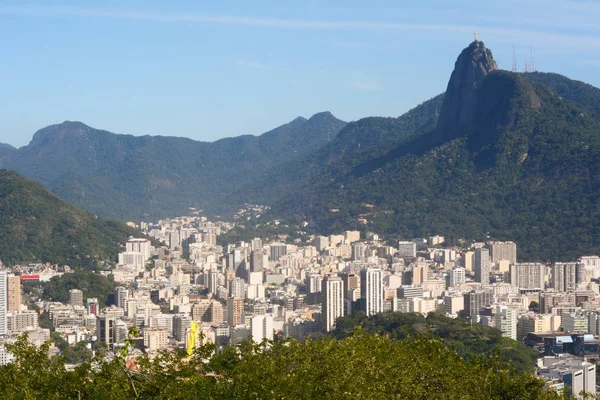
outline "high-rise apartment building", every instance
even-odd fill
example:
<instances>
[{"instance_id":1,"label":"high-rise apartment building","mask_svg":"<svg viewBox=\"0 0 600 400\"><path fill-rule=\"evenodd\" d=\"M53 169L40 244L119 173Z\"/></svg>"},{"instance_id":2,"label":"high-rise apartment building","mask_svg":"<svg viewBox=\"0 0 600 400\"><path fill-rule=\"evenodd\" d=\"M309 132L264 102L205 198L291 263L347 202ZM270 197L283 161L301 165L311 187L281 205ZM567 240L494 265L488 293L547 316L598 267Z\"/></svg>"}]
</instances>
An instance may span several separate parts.
<instances>
[{"instance_id":1,"label":"high-rise apartment building","mask_svg":"<svg viewBox=\"0 0 600 400\"><path fill-rule=\"evenodd\" d=\"M329 238L325 236L320 236L315 239L315 245L318 251L320 252L329 247Z\"/></svg>"},{"instance_id":2,"label":"high-rise apartment building","mask_svg":"<svg viewBox=\"0 0 600 400\"><path fill-rule=\"evenodd\" d=\"M383 281L383 271L376 268L366 268L361 271L361 296L362 308L368 316L383 312L383 302L384 298Z\"/></svg>"},{"instance_id":3,"label":"high-rise apartment building","mask_svg":"<svg viewBox=\"0 0 600 400\"><path fill-rule=\"evenodd\" d=\"M246 283L243 279L239 278L235 278L229 281L229 297L233 297L243 299L245 298L245 291Z\"/></svg>"},{"instance_id":4,"label":"high-rise apartment building","mask_svg":"<svg viewBox=\"0 0 600 400\"><path fill-rule=\"evenodd\" d=\"M434 246L442 244L445 242L445 237L436 235L436 236L429 237L427 242L428 246Z\"/></svg>"},{"instance_id":5,"label":"high-rise apartment building","mask_svg":"<svg viewBox=\"0 0 600 400\"><path fill-rule=\"evenodd\" d=\"M474 290L464 294L464 313L466 318L472 318L478 315L483 307L493 305L493 294L491 291L483 290L478 291Z\"/></svg>"},{"instance_id":6,"label":"high-rise apartment building","mask_svg":"<svg viewBox=\"0 0 600 400\"><path fill-rule=\"evenodd\" d=\"M321 275L317 273L312 273L308 275L307 276L305 280L306 289L307 293L316 293L321 292L322 288L322 279L323 279Z\"/></svg>"},{"instance_id":7,"label":"high-rise apartment building","mask_svg":"<svg viewBox=\"0 0 600 400\"><path fill-rule=\"evenodd\" d=\"M202 322L200 321L208 322L209 318L208 311L211 305L211 300L207 299L202 299L192 305L192 319L195 321Z\"/></svg>"},{"instance_id":8,"label":"high-rise apartment building","mask_svg":"<svg viewBox=\"0 0 600 400\"><path fill-rule=\"evenodd\" d=\"M335 247L339 245L344 243L345 237L344 239L344 235L330 235L329 238L329 247Z\"/></svg>"},{"instance_id":9,"label":"high-rise apartment building","mask_svg":"<svg viewBox=\"0 0 600 400\"><path fill-rule=\"evenodd\" d=\"M252 250L250 257L250 272L261 272L264 270L262 249Z\"/></svg>"},{"instance_id":10,"label":"high-rise apartment building","mask_svg":"<svg viewBox=\"0 0 600 400\"><path fill-rule=\"evenodd\" d=\"M224 305L217 301L212 301L207 314L204 315L207 316L206 321L215 324L222 324L224 321Z\"/></svg>"},{"instance_id":11,"label":"high-rise apartment building","mask_svg":"<svg viewBox=\"0 0 600 400\"><path fill-rule=\"evenodd\" d=\"M540 289L544 289L545 285L544 283L545 267L542 263L515 263L510 265L510 283L514 286L521 288L533 289L537 288Z\"/></svg>"},{"instance_id":12,"label":"high-rise apartment building","mask_svg":"<svg viewBox=\"0 0 600 400\"><path fill-rule=\"evenodd\" d=\"M354 289L359 289L360 287L360 281L359 276L353 273L344 273L340 275L344 285L344 289L346 292L350 291Z\"/></svg>"},{"instance_id":13,"label":"high-rise apartment building","mask_svg":"<svg viewBox=\"0 0 600 400\"><path fill-rule=\"evenodd\" d=\"M151 328L149 327L144 329L144 346L150 351L154 351L167 348L168 344L168 333L165 329L159 328Z\"/></svg>"},{"instance_id":14,"label":"high-rise apartment building","mask_svg":"<svg viewBox=\"0 0 600 400\"><path fill-rule=\"evenodd\" d=\"M69 290L69 304L73 306L83 306L83 292L80 290L76 289L73 289Z\"/></svg>"},{"instance_id":15,"label":"high-rise apartment building","mask_svg":"<svg viewBox=\"0 0 600 400\"><path fill-rule=\"evenodd\" d=\"M366 245L363 243L358 242L360 243L356 243L352 244L352 260L355 261L364 261L366 258Z\"/></svg>"},{"instance_id":16,"label":"high-rise apartment building","mask_svg":"<svg viewBox=\"0 0 600 400\"><path fill-rule=\"evenodd\" d=\"M360 241L360 231L345 231L344 236L344 240L346 244L352 244L352 243Z\"/></svg>"},{"instance_id":17,"label":"high-rise apartment building","mask_svg":"<svg viewBox=\"0 0 600 400\"><path fill-rule=\"evenodd\" d=\"M23 311L15 311L7 313L7 327L10 332L21 332L25 330L35 329L38 328L38 312L31 310L25 310Z\"/></svg>"},{"instance_id":18,"label":"high-rise apartment building","mask_svg":"<svg viewBox=\"0 0 600 400\"><path fill-rule=\"evenodd\" d=\"M483 285L488 285L491 267L489 252L489 249L485 248L478 248L475 252L474 260L475 280Z\"/></svg>"},{"instance_id":19,"label":"high-rise apartment building","mask_svg":"<svg viewBox=\"0 0 600 400\"><path fill-rule=\"evenodd\" d=\"M202 235L202 241L203 243L207 243L210 245L215 246L216 244L216 239L217 235L213 233L205 233L203 234Z\"/></svg>"},{"instance_id":20,"label":"high-rise apartment building","mask_svg":"<svg viewBox=\"0 0 600 400\"><path fill-rule=\"evenodd\" d=\"M138 252L122 252L118 254L118 264L128 267L132 268L138 271L143 271L145 267L145 260L143 254Z\"/></svg>"},{"instance_id":21,"label":"high-rise apartment building","mask_svg":"<svg viewBox=\"0 0 600 400\"><path fill-rule=\"evenodd\" d=\"M552 266L552 286L556 291L561 292L572 291L576 289L579 282L583 282L585 279L585 265L575 262L555 262Z\"/></svg>"},{"instance_id":22,"label":"high-rise apartment building","mask_svg":"<svg viewBox=\"0 0 600 400\"><path fill-rule=\"evenodd\" d=\"M466 278L466 273L465 269L461 267L456 267L458 268L455 268L449 272L449 286L452 287L465 284Z\"/></svg>"},{"instance_id":23,"label":"high-rise apartment building","mask_svg":"<svg viewBox=\"0 0 600 400\"><path fill-rule=\"evenodd\" d=\"M206 275L207 279L207 283L206 285L208 289L209 293L216 294L217 292L217 288L219 285L219 272L216 270L210 270Z\"/></svg>"},{"instance_id":24,"label":"high-rise apartment building","mask_svg":"<svg viewBox=\"0 0 600 400\"><path fill-rule=\"evenodd\" d=\"M421 285L424 281L428 279L429 273L429 266L425 264L420 264L420 263L413 267L412 272L412 282L410 282L414 285Z\"/></svg>"},{"instance_id":25,"label":"high-rise apartment building","mask_svg":"<svg viewBox=\"0 0 600 400\"><path fill-rule=\"evenodd\" d=\"M260 251L262 254L262 248L263 246L262 239L258 238L253 238L251 241L250 246L251 250L255 252L256 251Z\"/></svg>"},{"instance_id":26,"label":"high-rise apartment building","mask_svg":"<svg viewBox=\"0 0 600 400\"><path fill-rule=\"evenodd\" d=\"M573 313L562 313L562 327L564 332L573 333L588 333L589 325L588 315L583 312L577 312Z\"/></svg>"},{"instance_id":27,"label":"high-rise apartment building","mask_svg":"<svg viewBox=\"0 0 600 400\"><path fill-rule=\"evenodd\" d=\"M156 314L149 317L147 326L153 328L159 328L163 329L167 331L169 335L173 334L173 314L160 314Z\"/></svg>"},{"instance_id":28,"label":"high-rise apartment building","mask_svg":"<svg viewBox=\"0 0 600 400\"><path fill-rule=\"evenodd\" d=\"M400 241L398 244L398 256L402 258L412 258L416 257L416 243L415 243L411 241Z\"/></svg>"},{"instance_id":29,"label":"high-rise apartment building","mask_svg":"<svg viewBox=\"0 0 600 400\"><path fill-rule=\"evenodd\" d=\"M251 320L251 332L253 341L259 343L264 339L273 340L273 316L271 315L260 314L255 316Z\"/></svg>"},{"instance_id":30,"label":"high-rise apartment building","mask_svg":"<svg viewBox=\"0 0 600 400\"><path fill-rule=\"evenodd\" d=\"M322 316L323 330L328 331L332 330L335 326L336 320L344 315L344 287L342 279L336 276L328 275L322 281Z\"/></svg>"},{"instance_id":31,"label":"high-rise apartment building","mask_svg":"<svg viewBox=\"0 0 600 400\"><path fill-rule=\"evenodd\" d=\"M126 243L126 252L134 252L141 253L144 258L144 261L149 259L152 255L151 244L150 240L146 239L138 238L130 238Z\"/></svg>"},{"instance_id":32,"label":"high-rise apartment building","mask_svg":"<svg viewBox=\"0 0 600 400\"><path fill-rule=\"evenodd\" d=\"M87 311L89 314L98 315L100 311L100 309L99 302L97 298L88 298L86 302L87 304Z\"/></svg>"},{"instance_id":33,"label":"high-rise apartment building","mask_svg":"<svg viewBox=\"0 0 600 400\"><path fill-rule=\"evenodd\" d=\"M458 315L459 312L464 310L464 301L465 301L463 296L459 294L449 294L444 297L444 310L446 314L451 315Z\"/></svg>"},{"instance_id":34,"label":"high-rise apartment building","mask_svg":"<svg viewBox=\"0 0 600 400\"><path fill-rule=\"evenodd\" d=\"M600 278L600 256L581 256L578 261L583 264L586 270L586 274L595 279Z\"/></svg>"},{"instance_id":35,"label":"high-rise apartment building","mask_svg":"<svg viewBox=\"0 0 600 400\"><path fill-rule=\"evenodd\" d=\"M507 337L516 340L517 338L517 311L508 307L504 306L496 306L496 313L494 316L495 327L501 331L503 337Z\"/></svg>"},{"instance_id":36,"label":"high-rise apartment building","mask_svg":"<svg viewBox=\"0 0 600 400\"><path fill-rule=\"evenodd\" d=\"M97 340L106 344L110 350L111 344L115 343L115 326L117 318L113 315L107 314L98 314L96 322L96 330Z\"/></svg>"},{"instance_id":37,"label":"high-rise apartment building","mask_svg":"<svg viewBox=\"0 0 600 400\"><path fill-rule=\"evenodd\" d=\"M123 287L117 287L115 290L115 298L117 307L123 308L125 309L126 302L129 297L129 291L127 288Z\"/></svg>"},{"instance_id":38,"label":"high-rise apartment building","mask_svg":"<svg viewBox=\"0 0 600 400\"><path fill-rule=\"evenodd\" d=\"M7 280L7 309L9 312L14 311L19 311L21 306L21 281L20 276L8 275Z\"/></svg>"},{"instance_id":39,"label":"high-rise apartment building","mask_svg":"<svg viewBox=\"0 0 600 400\"><path fill-rule=\"evenodd\" d=\"M186 332L188 328L190 328L192 321L192 317L186 314L176 314L173 318L173 336L177 341L181 342L185 341Z\"/></svg>"},{"instance_id":40,"label":"high-rise apartment building","mask_svg":"<svg viewBox=\"0 0 600 400\"><path fill-rule=\"evenodd\" d=\"M396 293L397 291L397 298L406 299L423 298L423 293L424 291L422 286L404 285L397 288Z\"/></svg>"},{"instance_id":41,"label":"high-rise apartment building","mask_svg":"<svg viewBox=\"0 0 600 400\"><path fill-rule=\"evenodd\" d=\"M242 324L242 321L244 309L243 299L234 297L229 297L227 300L227 322L230 327L234 327L238 325Z\"/></svg>"},{"instance_id":42,"label":"high-rise apartment building","mask_svg":"<svg viewBox=\"0 0 600 400\"><path fill-rule=\"evenodd\" d=\"M462 261L462 266L468 271L473 271L474 269L474 252L472 251L468 251L464 253L463 252Z\"/></svg>"},{"instance_id":43,"label":"high-rise apartment building","mask_svg":"<svg viewBox=\"0 0 600 400\"><path fill-rule=\"evenodd\" d=\"M486 244L488 245L491 263L495 263L501 260L507 260L511 263L517 263L517 252L516 243L509 241L505 242L493 241Z\"/></svg>"},{"instance_id":44,"label":"high-rise apartment building","mask_svg":"<svg viewBox=\"0 0 600 400\"><path fill-rule=\"evenodd\" d=\"M280 257L286 255L287 253L287 248L286 244L282 243L274 243L269 246L270 250L270 260L273 261L279 261Z\"/></svg>"}]
</instances>

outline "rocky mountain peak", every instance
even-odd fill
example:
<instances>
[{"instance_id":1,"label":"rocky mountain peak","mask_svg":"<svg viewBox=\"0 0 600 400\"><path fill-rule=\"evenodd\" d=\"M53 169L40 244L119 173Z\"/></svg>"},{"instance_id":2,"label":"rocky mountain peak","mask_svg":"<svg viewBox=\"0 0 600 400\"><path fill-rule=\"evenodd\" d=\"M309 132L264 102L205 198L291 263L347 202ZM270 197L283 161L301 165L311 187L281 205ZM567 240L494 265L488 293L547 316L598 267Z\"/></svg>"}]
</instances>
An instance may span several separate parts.
<instances>
[{"instance_id":1,"label":"rocky mountain peak","mask_svg":"<svg viewBox=\"0 0 600 400\"><path fill-rule=\"evenodd\" d=\"M30 146L38 146L53 143L59 143L70 137L84 136L91 131L90 127L78 121L66 121L60 124L51 125L37 131L34 135L29 145Z\"/></svg>"},{"instance_id":2,"label":"rocky mountain peak","mask_svg":"<svg viewBox=\"0 0 600 400\"><path fill-rule=\"evenodd\" d=\"M482 41L473 41L468 47L463 50L456 60L454 69L449 80L443 104L440 111L435 133L436 139L450 140L469 133L472 127L477 101L477 91L482 81L491 72L498 69L490 50L486 48Z\"/></svg>"}]
</instances>

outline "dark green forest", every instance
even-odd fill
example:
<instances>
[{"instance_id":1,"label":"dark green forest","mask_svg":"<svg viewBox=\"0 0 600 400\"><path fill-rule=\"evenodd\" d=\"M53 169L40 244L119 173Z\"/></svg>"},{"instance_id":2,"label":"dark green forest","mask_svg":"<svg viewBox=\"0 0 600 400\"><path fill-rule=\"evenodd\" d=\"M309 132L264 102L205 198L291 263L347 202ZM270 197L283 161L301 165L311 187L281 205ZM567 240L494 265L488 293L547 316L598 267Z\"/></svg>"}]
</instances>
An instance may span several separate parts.
<instances>
[{"instance_id":1,"label":"dark green forest","mask_svg":"<svg viewBox=\"0 0 600 400\"><path fill-rule=\"evenodd\" d=\"M68 303L69 297L69 291L72 289L78 289L83 292L84 302L89 298L97 298L101 307L112 304L111 297L114 293L115 289L119 285L115 283L111 275L107 278L92 271L80 269L70 273L66 273L60 276L53 277L49 281L40 283L24 283L24 290L26 294L37 288L41 288L42 299L48 301L55 301L64 303Z\"/></svg>"},{"instance_id":2,"label":"dark green forest","mask_svg":"<svg viewBox=\"0 0 600 400\"><path fill-rule=\"evenodd\" d=\"M484 240L491 238L517 241L520 260L571 260L588 253L594 254L600 251L600 236L598 231L599 209L596 194L600 192L598 156L600 152L600 123L586 107L580 108L578 101L593 98L598 89L585 87L581 91L562 91L572 96L573 100L560 96L544 85L531 83L526 77L496 70L482 82L473 131L457 139L436 142L431 133L420 133L410 136L398 147L343 159L288 196L273 209L277 215L300 214L311 220L320 232L327 233L338 232L355 226L360 215L368 220L367 229L385 234L392 238L409 238L440 234L450 239ZM375 208L366 208L364 204L374 204Z\"/></svg>"},{"instance_id":3,"label":"dark green forest","mask_svg":"<svg viewBox=\"0 0 600 400\"><path fill-rule=\"evenodd\" d=\"M412 313L386 312L367 317L364 313L359 312L350 317L342 317L336 321L336 328L329 334L338 340L352 336L358 326L367 333L381 335L397 340L403 340L418 336L441 339L446 346L455 351L461 357L467 360L474 360L482 356L487 357L496 356L502 361L512 366L518 373L533 373L539 353L531 348L517 341L502 336L499 330L479 324L470 324L465 320L460 318L452 319L440 313L430 313L425 318L422 314Z\"/></svg>"},{"instance_id":4,"label":"dark green forest","mask_svg":"<svg viewBox=\"0 0 600 400\"><path fill-rule=\"evenodd\" d=\"M0 157L0 166L16 171L30 179L42 183L61 198L105 218L140 221L188 214L190 207L218 212L230 211L246 201L238 190L248 182L262 182L266 172L280 164L290 162L311 153L333 139L346 124L327 112L314 114L310 119L300 117L259 136L246 135L223 139L213 142L202 142L180 137L120 135L90 127L80 122L68 121L41 129L35 134L29 145Z\"/></svg>"},{"instance_id":5,"label":"dark green forest","mask_svg":"<svg viewBox=\"0 0 600 400\"><path fill-rule=\"evenodd\" d=\"M130 236L141 236L138 232L122 223L99 218L61 200L38 183L32 182L12 171L0 169L0 256L4 264L10 265L33 262L67 264L73 267L92 267L106 260L113 261Z\"/></svg>"}]
</instances>

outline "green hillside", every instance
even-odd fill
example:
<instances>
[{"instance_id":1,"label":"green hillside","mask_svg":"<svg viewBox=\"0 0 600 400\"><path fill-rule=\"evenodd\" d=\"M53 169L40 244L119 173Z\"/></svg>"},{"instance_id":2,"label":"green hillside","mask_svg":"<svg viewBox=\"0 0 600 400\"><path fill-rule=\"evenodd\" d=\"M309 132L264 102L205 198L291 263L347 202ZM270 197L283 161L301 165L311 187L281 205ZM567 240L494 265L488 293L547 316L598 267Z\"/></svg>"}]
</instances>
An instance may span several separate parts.
<instances>
[{"instance_id":1,"label":"green hillside","mask_svg":"<svg viewBox=\"0 0 600 400\"><path fill-rule=\"evenodd\" d=\"M451 239L484 240L490 238L515 240L519 247L519 257L523 260L545 260L573 259L582 255L600 251L600 236L597 228L600 215L597 198L600 188L600 122L591 111L595 106L589 104L582 106L578 103L594 97L598 89L584 86L580 91L563 89L565 96L559 96L546 85L532 83L526 75L490 70L488 74L474 84L475 107L460 112L472 119L460 126L446 120L446 126L468 127L459 134L454 131L446 133L438 128L429 132L415 134L410 140L381 154L356 155L351 159L344 159L322 172L283 200L275 207L275 212L282 214L301 214L312 220L318 231L333 232L356 226L361 214L368 222L365 228L394 237L408 238L439 234ZM545 76L548 80L567 79L563 77ZM373 204L376 208L365 208L366 203Z\"/></svg>"},{"instance_id":2,"label":"green hillside","mask_svg":"<svg viewBox=\"0 0 600 400\"><path fill-rule=\"evenodd\" d=\"M0 157L1 157L12 154L18 150L11 145L3 143L0 143Z\"/></svg>"},{"instance_id":3,"label":"green hillside","mask_svg":"<svg viewBox=\"0 0 600 400\"><path fill-rule=\"evenodd\" d=\"M29 145L0 157L0 167L14 170L30 179L40 182L63 199L103 217L130 220L154 219L187 214L190 206L213 212L228 211L245 202L244 193L238 190L253 181L263 183L264 173L281 164L304 157L332 140L346 124L327 112L323 112L306 119L301 117L259 136L247 135L223 139L210 143L177 137L120 135L92 128L80 122L66 122L44 128L36 132Z\"/></svg>"},{"instance_id":4,"label":"green hillside","mask_svg":"<svg viewBox=\"0 0 600 400\"><path fill-rule=\"evenodd\" d=\"M283 163L262 172L263 179L255 181L249 181L238 189L238 196L250 202L272 205L311 179L315 177L338 172L338 168L356 164L365 159L385 153L391 148L403 143L416 133L422 133L434 127L437 119L437 115L445 95L441 94L420 104L397 118L381 117L368 117L346 124L336 137L326 144L303 157Z\"/></svg>"},{"instance_id":5,"label":"green hillside","mask_svg":"<svg viewBox=\"0 0 600 400\"><path fill-rule=\"evenodd\" d=\"M0 170L0 258L4 264L11 265L19 263L38 262L47 262L77 266L90 266L99 261L116 260L117 254L130 235L139 235L136 231L121 223L106 220L94 216L61 200L42 186L8 170Z\"/></svg>"}]
</instances>

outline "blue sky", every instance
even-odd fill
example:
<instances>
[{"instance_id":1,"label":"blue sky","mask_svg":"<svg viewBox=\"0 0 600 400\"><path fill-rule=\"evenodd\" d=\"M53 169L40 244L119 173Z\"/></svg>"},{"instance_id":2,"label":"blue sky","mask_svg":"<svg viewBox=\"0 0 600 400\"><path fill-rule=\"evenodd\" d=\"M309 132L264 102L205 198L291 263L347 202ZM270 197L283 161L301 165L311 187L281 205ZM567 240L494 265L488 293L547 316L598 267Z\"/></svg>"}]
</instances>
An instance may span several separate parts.
<instances>
[{"instance_id":1,"label":"blue sky","mask_svg":"<svg viewBox=\"0 0 600 400\"><path fill-rule=\"evenodd\" d=\"M177 1L173 0L111 1L0 0L0 141L18 146L27 145L36 129L66 120L79 120L91 126L119 133L182 136L209 141L228 136L262 133L300 115L307 117L326 110L347 121L369 116L397 116L444 90L456 57L471 40L474 29L492 51L500 68L511 69L514 43L520 71L532 45L538 70L559 73L600 86L600 2L555 0L486 2L478 1L274 1Z\"/></svg>"}]
</instances>

